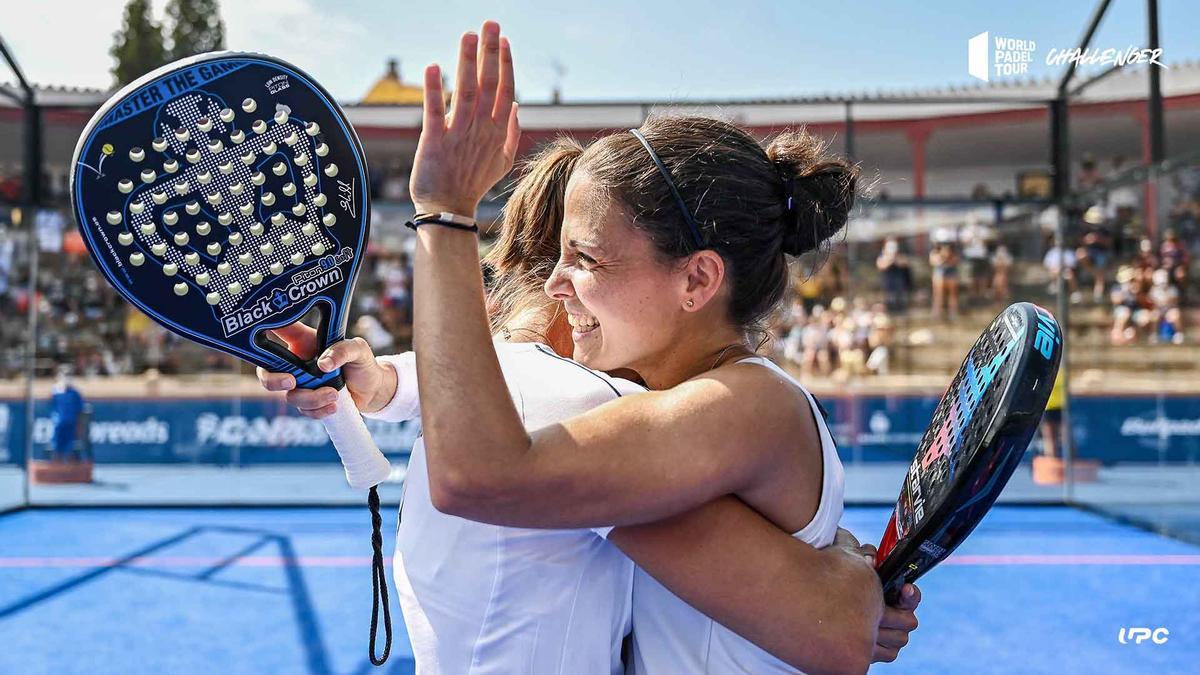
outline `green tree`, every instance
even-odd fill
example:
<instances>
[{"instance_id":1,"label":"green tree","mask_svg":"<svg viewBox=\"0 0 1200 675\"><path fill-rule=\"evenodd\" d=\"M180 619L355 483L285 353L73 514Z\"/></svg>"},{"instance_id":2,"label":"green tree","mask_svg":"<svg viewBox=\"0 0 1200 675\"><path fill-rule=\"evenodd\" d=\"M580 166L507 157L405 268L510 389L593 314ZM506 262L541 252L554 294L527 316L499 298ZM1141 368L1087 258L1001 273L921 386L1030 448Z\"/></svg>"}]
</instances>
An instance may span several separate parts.
<instances>
[{"instance_id":1,"label":"green tree","mask_svg":"<svg viewBox=\"0 0 1200 675\"><path fill-rule=\"evenodd\" d=\"M150 2L146 0L129 0L124 11L123 26L114 35L114 43L110 51L115 61L112 72L117 86L122 86L167 62L167 56L164 48L162 31L160 24L154 21L150 12Z\"/></svg>"},{"instance_id":2,"label":"green tree","mask_svg":"<svg viewBox=\"0 0 1200 675\"><path fill-rule=\"evenodd\" d=\"M202 53L224 49L224 27L221 19L217 0L170 0L165 10L171 26L170 36L171 40L170 57L175 60Z\"/></svg>"}]
</instances>

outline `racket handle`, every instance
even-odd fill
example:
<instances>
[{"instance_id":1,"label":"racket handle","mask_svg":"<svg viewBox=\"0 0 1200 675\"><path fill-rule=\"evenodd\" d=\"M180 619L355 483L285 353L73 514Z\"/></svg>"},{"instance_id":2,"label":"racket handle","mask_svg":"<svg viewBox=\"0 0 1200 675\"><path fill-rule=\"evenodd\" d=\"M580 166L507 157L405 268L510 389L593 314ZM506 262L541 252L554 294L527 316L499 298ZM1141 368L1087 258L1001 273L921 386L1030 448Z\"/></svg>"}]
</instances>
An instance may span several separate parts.
<instances>
[{"instance_id":1,"label":"racket handle","mask_svg":"<svg viewBox=\"0 0 1200 675\"><path fill-rule=\"evenodd\" d=\"M391 469L389 461L378 448L364 422L362 417L347 388L339 388L335 412L321 420L340 457L345 470L347 481L353 489L365 489L370 488L382 482L390 475Z\"/></svg>"}]
</instances>

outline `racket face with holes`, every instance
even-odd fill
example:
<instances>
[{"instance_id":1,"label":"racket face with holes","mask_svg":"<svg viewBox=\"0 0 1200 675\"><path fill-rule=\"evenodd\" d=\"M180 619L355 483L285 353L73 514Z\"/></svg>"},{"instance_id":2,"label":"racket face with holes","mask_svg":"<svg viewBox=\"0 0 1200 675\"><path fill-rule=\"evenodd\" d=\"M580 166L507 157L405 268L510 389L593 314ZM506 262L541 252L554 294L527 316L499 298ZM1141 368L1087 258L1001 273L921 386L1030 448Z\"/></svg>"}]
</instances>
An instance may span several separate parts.
<instances>
[{"instance_id":1,"label":"racket face with holes","mask_svg":"<svg viewBox=\"0 0 1200 675\"><path fill-rule=\"evenodd\" d=\"M148 74L118 92L93 116L77 144L71 177L72 206L87 249L110 284L148 316L174 332L273 371L293 373L300 386L314 386L332 378L301 362L267 339L264 330L292 323L314 308L321 314L319 331L325 345L343 339L351 294L366 246L370 220L366 161L357 136L340 108L323 88L293 65L265 55L219 51L179 61Z\"/></svg>"},{"instance_id":2,"label":"racket face with holes","mask_svg":"<svg viewBox=\"0 0 1200 675\"><path fill-rule=\"evenodd\" d=\"M895 594L903 583L915 580L951 553L970 533L994 503L1023 456L1039 424L1057 372L1062 351L1062 335L1056 320L1045 310L1030 303L1015 303L999 315L975 343L936 409L911 464L891 518L878 549L877 568L886 593Z\"/></svg>"}]
</instances>

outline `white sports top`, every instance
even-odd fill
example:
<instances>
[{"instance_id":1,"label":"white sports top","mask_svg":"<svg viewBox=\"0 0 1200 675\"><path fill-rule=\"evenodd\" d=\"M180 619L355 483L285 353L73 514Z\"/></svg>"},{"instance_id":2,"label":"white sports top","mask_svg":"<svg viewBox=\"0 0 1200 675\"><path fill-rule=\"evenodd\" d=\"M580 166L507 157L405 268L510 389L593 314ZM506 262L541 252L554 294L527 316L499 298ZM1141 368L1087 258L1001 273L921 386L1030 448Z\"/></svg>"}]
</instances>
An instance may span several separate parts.
<instances>
[{"instance_id":1,"label":"white sports top","mask_svg":"<svg viewBox=\"0 0 1200 675\"><path fill-rule=\"evenodd\" d=\"M553 674L574 675L622 673L621 646L630 626L633 563L603 538L611 528L563 530L514 528L484 524L437 512L431 502L423 439L415 441L408 469L392 572L415 658L417 675ZM529 430L569 419L624 394L644 391L643 387L590 370L535 343L495 343L499 361L515 404ZM397 368L399 387L391 403L371 417L397 421L419 416L414 355L410 353L380 358Z\"/></svg>"},{"instance_id":2,"label":"white sports top","mask_svg":"<svg viewBox=\"0 0 1200 675\"><path fill-rule=\"evenodd\" d=\"M800 672L687 604L642 570L636 567L633 600L633 659L628 672L632 675L726 675ZM813 520L793 536L818 548L832 544L843 510L844 474L835 443L817 402L808 391L776 364L762 357L750 357L738 363L757 363L782 375L804 392L816 420L821 441L823 464L822 494Z\"/></svg>"}]
</instances>

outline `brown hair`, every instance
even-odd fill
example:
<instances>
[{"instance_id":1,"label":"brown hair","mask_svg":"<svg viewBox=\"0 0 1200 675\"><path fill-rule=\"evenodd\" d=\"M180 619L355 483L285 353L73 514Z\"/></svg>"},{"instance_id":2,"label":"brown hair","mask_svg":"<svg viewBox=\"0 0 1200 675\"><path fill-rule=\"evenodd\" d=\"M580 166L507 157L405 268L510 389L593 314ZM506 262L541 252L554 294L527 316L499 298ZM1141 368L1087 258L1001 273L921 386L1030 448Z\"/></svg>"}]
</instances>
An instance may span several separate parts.
<instances>
[{"instance_id":1,"label":"brown hair","mask_svg":"<svg viewBox=\"0 0 1200 675\"><path fill-rule=\"evenodd\" d=\"M698 226L702 248L716 251L724 259L731 287L730 320L743 329L756 329L783 298L788 285L787 255L798 256L817 249L844 228L855 199L858 167L825 153L824 143L803 130L778 134L766 148L741 128L717 119L693 116L658 116L650 119L639 129L665 166L684 203ZM687 219L654 159L633 133L617 133L592 143L579 161L579 169L627 209L635 227L646 233L666 260L680 259L698 250Z\"/></svg>"},{"instance_id":2,"label":"brown hair","mask_svg":"<svg viewBox=\"0 0 1200 675\"><path fill-rule=\"evenodd\" d=\"M501 232L495 243L485 256L483 262L492 272L488 302L493 331L497 331L522 314L544 308L552 304L543 289L559 258L561 225L563 220L566 185L584 149L575 139L563 137L550 142L523 163L521 176L503 210Z\"/></svg>"}]
</instances>

